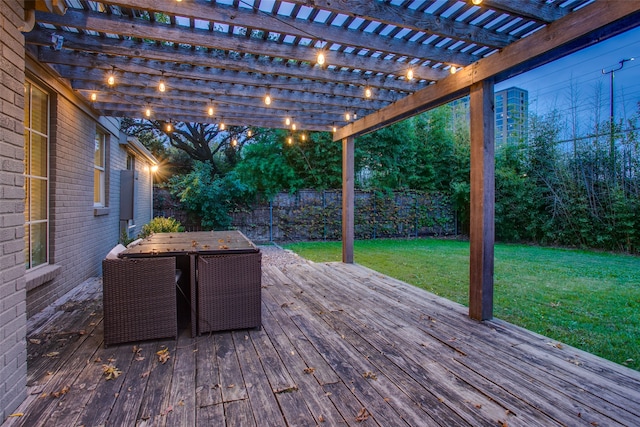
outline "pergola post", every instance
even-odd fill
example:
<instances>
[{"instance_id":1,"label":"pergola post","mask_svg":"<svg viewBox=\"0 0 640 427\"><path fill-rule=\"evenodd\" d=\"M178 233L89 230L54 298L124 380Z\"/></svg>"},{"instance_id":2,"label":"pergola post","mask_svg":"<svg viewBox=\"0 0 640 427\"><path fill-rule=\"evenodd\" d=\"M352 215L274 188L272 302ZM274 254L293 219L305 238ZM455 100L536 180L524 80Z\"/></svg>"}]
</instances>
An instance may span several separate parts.
<instances>
[{"instance_id":1,"label":"pergola post","mask_svg":"<svg viewBox=\"0 0 640 427\"><path fill-rule=\"evenodd\" d=\"M354 137L350 136L342 139L342 259L343 263L354 263L354 203L355 199L354 194Z\"/></svg>"},{"instance_id":2,"label":"pergola post","mask_svg":"<svg viewBox=\"0 0 640 427\"><path fill-rule=\"evenodd\" d=\"M494 87L493 80L485 80L471 85L470 100L470 142L471 146L470 199L470 277L469 314L471 318L478 320L487 320L493 317L494 243L495 171L494 148L495 143L494 114Z\"/></svg>"}]
</instances>

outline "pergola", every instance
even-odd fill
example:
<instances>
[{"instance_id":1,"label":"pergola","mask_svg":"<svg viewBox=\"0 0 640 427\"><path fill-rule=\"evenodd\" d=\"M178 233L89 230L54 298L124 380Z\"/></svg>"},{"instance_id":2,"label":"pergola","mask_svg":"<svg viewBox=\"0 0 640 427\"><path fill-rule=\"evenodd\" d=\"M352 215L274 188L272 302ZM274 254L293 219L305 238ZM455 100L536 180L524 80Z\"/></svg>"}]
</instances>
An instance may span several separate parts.
<instances>
[{"instance_id":1,"label":"pergola","mask_svg":"<svg viewBox=\"0 0 640 427\"><path fill-rule=\"evenodd\" d=\"M494 149L493 88L494 84L640 25L640 2L619 0L381 0L155 0L91 1L87 0L35 1L24 31L28 49L41 62L49 64L104 116L145 118L147 108L154 119L166 121L222 122L231 125L292 129L285 120L288 116L300 131L333 131L334 140L343 144L343 262L353 263L354 217L354 138L470 93L471 161L471 192L470 317L480 320L492 318L494 219ZM111 74L115 84L106 82ZM317 55L326 58L321 65Z\"/></svg>"}]
</instances>

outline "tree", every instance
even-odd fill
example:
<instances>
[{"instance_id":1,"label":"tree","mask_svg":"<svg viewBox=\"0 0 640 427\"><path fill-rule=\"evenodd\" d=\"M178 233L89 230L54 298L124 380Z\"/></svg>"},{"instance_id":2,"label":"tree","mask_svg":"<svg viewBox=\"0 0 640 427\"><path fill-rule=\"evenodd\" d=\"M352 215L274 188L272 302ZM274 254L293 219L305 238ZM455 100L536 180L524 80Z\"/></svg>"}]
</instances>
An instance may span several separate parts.
<instances>
[{"instance_id":1,"label":"tree","mask_svg":"<svg viewBox=\"0 0 640 427\"><path fill-rule=\"evenodd\" d=\"M125 133L149 140L151 134L164 147L173 147L184 152L193 160L210 164L213 176L222 176L233 168L239 160L244 146L254 141L255 137L264 130L257 131L245 126L231 126L223 130L218 124L202 123L189 123L183 122L171 123L157 120L131 119L127 118L122 121L121 128ZM168 130L169 123L173 129Z\"/></svg>"}]
</instances>

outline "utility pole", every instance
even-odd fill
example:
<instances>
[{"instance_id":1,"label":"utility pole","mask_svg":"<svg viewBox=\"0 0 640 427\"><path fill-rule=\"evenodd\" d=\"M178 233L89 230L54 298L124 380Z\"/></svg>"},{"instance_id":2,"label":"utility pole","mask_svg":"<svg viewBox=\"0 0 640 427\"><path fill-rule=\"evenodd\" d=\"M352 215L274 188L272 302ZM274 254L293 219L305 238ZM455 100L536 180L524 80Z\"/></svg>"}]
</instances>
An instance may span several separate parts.
<instances>
[{"instance_id":1,"label":"utility pole","mask_svg":"<svg viewBox=\"0 0 640 427\"><path fill-rule=\"evenodd\" d=\"M615 161L615 150L614 127L615 123L614 108L614 77L615 71L620 71L623 67L625 62L632 61L636 58L627 58L619 61L618 66L607 71L604 69L602 69L602 74L609 74L610 78L610 158L611 170L614 184L616 180Z\"/></svg>"}]
</instances>

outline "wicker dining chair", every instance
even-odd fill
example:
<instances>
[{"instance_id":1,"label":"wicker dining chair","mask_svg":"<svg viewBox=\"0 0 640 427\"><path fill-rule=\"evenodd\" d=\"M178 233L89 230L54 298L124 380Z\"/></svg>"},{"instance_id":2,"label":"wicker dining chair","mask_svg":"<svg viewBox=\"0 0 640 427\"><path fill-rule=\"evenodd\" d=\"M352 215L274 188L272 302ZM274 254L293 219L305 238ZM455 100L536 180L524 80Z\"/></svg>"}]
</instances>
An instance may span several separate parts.
<instances>
[{"instance_id":1,"label":"wicker dining chair","mask_svg":"<svg viewBox=\"0 0 640 427\"><path fill-rule=\"evenodd\" d=\"M197 257L197 285L198 333L236 329L260 328L261 324L261 253L256 253L202 256Z\"/></svg>"},{"instance_id":2,"label":"wicker dining chair","mask_svg":"<svg viewBox=\"0 0 640 427\"><path fill-rule=\"evenodd\" d=\"M103 300L104 322L104 346L120 343L170 337L177 337L176 278L176 261L174 257L162 257L161 258L103 259Z\"/></svg>"}]
</instances>

